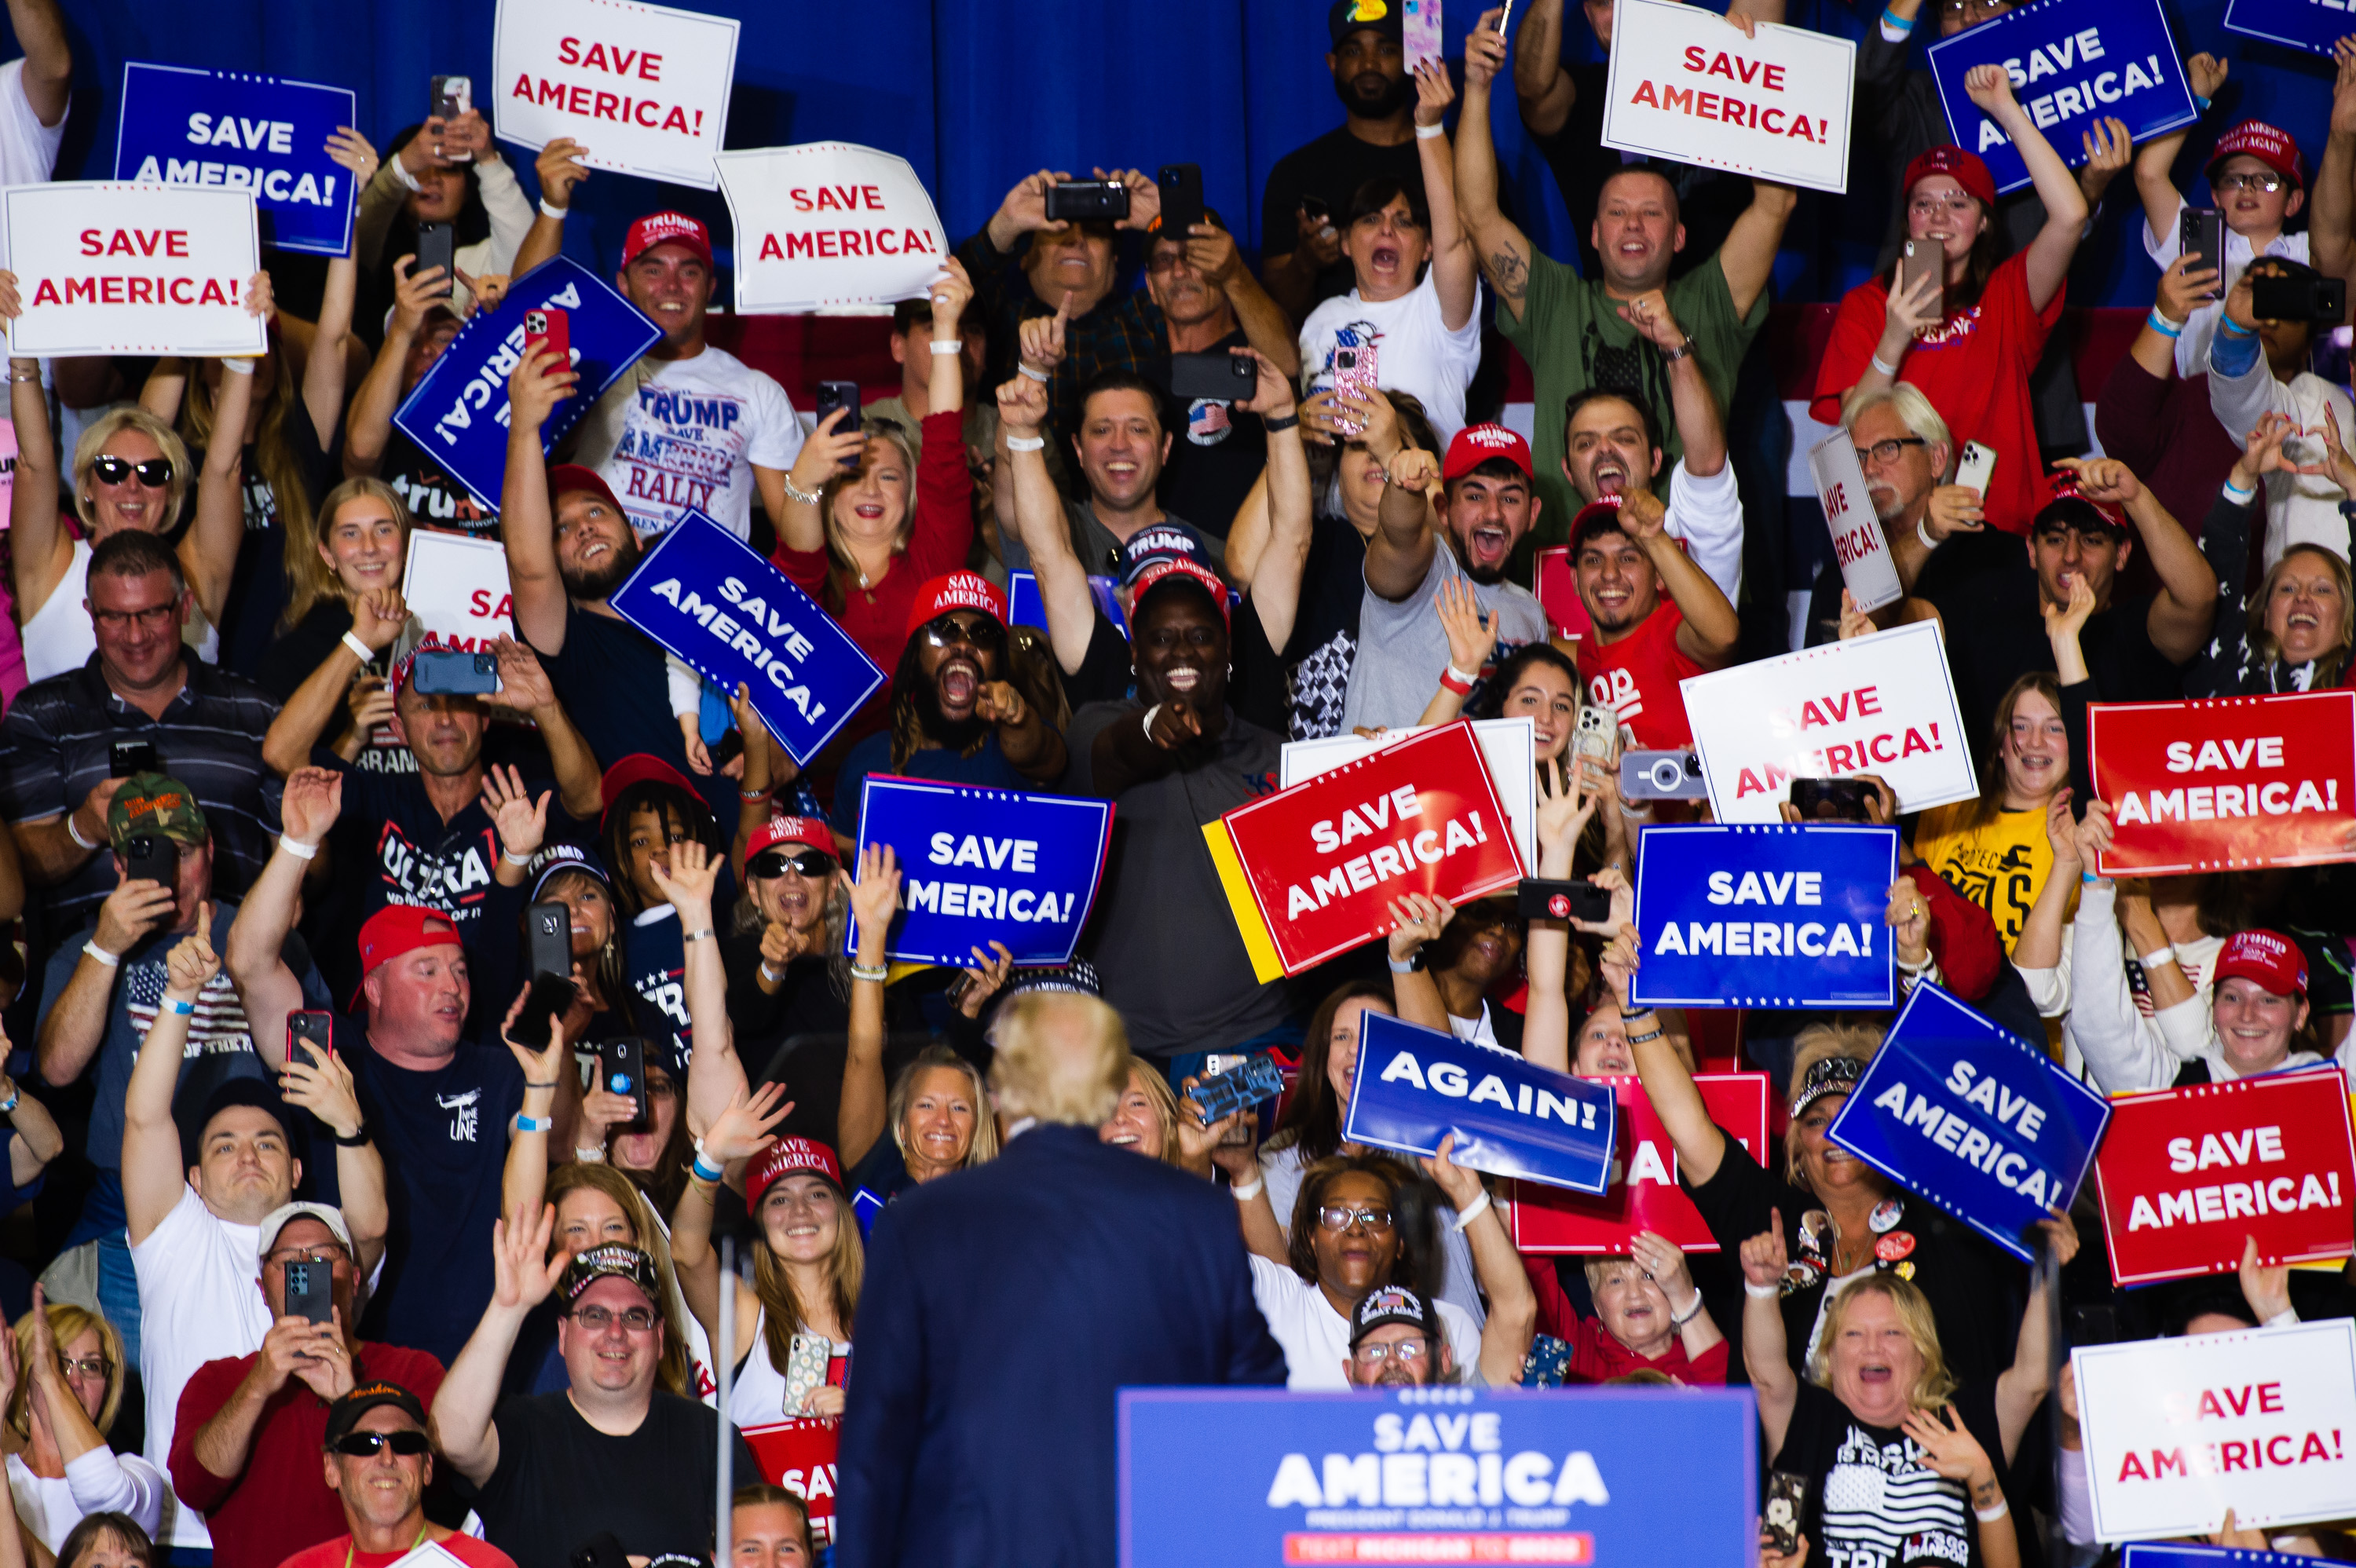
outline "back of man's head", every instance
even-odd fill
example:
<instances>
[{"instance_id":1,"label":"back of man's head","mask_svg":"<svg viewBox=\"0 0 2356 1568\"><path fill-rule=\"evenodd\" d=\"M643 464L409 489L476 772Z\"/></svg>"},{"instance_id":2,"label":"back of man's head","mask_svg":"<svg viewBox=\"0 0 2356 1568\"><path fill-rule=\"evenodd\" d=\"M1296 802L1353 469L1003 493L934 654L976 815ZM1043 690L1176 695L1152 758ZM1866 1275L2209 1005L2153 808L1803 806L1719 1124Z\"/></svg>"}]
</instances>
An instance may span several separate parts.
<instances>
[{"instance_id":1,"label":"back of man's head","mask_svg":"<svg viewBox=\"0 0 2356 1568\"><path fill-rule=\"evenodd\" d=\"M1113 1115L1126 1088L1130 1062L1125 1029L1118 1012L1097 997L1067 992L1025 994L1002 1005L991 1030L995 1051L990 1078L999 1108L1012 1117L1033 1117L1044 1123L1098 1127Z\"/></svg>"}]
</instances>

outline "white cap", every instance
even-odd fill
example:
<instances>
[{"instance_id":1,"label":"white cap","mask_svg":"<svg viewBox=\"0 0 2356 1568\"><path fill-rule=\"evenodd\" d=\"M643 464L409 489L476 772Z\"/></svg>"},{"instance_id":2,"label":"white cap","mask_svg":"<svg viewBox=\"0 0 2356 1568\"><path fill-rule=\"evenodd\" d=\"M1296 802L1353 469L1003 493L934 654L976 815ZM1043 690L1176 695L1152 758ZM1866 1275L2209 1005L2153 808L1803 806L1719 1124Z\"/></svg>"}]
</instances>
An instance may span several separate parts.
<instances>
[{"instance_id":1,"label":"white cap","mask_svg":"<svg viewBox=\"0 0 2356 1568\"><path fill-rule=\"evenodd\" d=\"M356 1248L347 1222L336 1207L314 1201L294 1201L272 1212L261 1224L258 1235L257 1261L265 1260L273 1250L277 1237L285 1225L299 1218L310 1217L326 1225L338 1240L348 1256L356 1257Z\"/></svg>"}]
</instances>

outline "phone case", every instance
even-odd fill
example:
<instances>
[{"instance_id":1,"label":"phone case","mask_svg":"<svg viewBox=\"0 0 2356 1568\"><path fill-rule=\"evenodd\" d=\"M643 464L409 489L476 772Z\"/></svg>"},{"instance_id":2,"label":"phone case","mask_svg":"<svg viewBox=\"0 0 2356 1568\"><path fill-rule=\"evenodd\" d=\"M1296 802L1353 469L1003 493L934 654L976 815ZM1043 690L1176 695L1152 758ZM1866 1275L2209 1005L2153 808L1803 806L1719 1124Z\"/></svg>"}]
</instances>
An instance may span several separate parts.
<instances>
[{"instance_id":1,"label":"phone case","mask_svg":"<svg viewBox=\"0 0 2356 1568\"><path fill-rule=\"evenodd\" d=\"M832 1350L831 1342L824 1336L804 1333L792 1336L789 1343L788 1360L785 1371L786 1391L783 1407L790 1416L799 1411L802 1402L811 1391L825 1385Z\"/></svg>"},{"instance_id":2,"label":"phone case","mask_svg":"<svg viewBox=\"0 0 2356 1568\"><path fill-rule=\"evenodd\" d=\"M1925 272L1936 272L1943 267L1944 256L1936 251L1917 255L1918 241L1909 240L1905 244L1901 268L1901 291L1911 289L1917 279ZM1944 291L1943 279L1935 308L1943 318L1944 314Z\"/></svg>"},{"instance_id":3,"label":"phone case","mask_svg":"<svg viewBox=\"0 0 2356 1568\"><path fill-rule=\"evenodd\" d=\"M1986 494L1997 459L1996 452L1976 442L1965 442L1956 471L1955 484Z\"/></svg>"},{"instance_id":4,"label":"phone case","mask_svg":"<svg viewBox=\"0 0 2356 1568\"><path fill-rule=\"evenodd\" d=\"M1333 379L1335 393L1351 392L1361 396L1377 389L1379 374L1379 355L1373 344L1336 349ZM1337 419L1336 427L1351 436L1363 432L1355 421ZM1345 366L1344 355L1350 357Z\"/></svg>"},{"instance_id":5,"label":"phone case","mask_svg":"<svg viewBox=\"0 0 2356 1568\"><path fill-rule=\"evenodd\" d=\"M550 308L527 312L525 317L525 347L528 353L544 345L558 354L560 365L569 365L571 361L569 340L569 316L562 309Z\"/></svg>"}]
</instances>

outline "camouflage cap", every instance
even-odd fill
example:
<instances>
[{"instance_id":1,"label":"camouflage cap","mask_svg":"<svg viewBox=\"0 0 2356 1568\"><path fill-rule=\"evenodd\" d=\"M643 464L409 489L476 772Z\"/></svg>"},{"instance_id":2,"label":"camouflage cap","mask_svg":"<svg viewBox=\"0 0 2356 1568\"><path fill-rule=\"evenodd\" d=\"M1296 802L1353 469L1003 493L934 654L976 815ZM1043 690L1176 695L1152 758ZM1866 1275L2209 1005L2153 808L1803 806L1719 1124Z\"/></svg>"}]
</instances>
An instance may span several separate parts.
<instances>
[{"instance_id":1,"label":"camouflage cap","mask_svg":"<svg viewBox=\"0 0 2356 1568\"><path fill-rule=\"evenodd\" d=\"M107 819L112 845L119 852L126 850L133 837L160 836L187 846L203 846L209 842L209 828L203 809L187 784L162 773L149 771L128 777L112 798Z\"/></svg>"}]
</instances>

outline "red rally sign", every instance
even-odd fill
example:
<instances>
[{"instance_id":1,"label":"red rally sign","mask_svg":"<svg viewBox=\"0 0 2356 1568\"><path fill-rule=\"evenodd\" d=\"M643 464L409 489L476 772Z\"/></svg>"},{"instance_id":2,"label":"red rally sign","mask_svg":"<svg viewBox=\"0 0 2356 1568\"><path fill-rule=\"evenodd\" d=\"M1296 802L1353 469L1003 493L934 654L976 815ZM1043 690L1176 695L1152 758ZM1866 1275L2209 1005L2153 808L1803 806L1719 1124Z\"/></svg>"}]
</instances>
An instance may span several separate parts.
<instances>
[{"instance_id":1,"label":"red rally sign","mask_svg":"<svg viewBox=\"0 0 2356 1568\"><path fill-rule=\"evenodd\" d=\"M1258 914L1285 975L1292 975L1391 931L1388 902L1413 892L1460 902L1511 888L1525 875L1508 821L1471 727L1462 720L1405 739L1227 814L1222 820L1254 909L1236 911L1241 923Z\"/></svg>"},{"instance_id":2,"label":"red rally sign","mask_svg":"<svg viewBox=\"0 0 2356 1568\"><path fill-rule=\"evenodd\" d=\"M2262 1264L2301 1263L2348 1257L2356 1247L2349 1204L2356 1190L2356 1139L2351 1136L2347 1080L2339 1067L2328 1064L2235 1081L2118 1096L2096 1163L2096 1179L2114 1278L2122 1286L2238 1269L2246 1236L2255 1238Z\"/></svg>"},{"instance_id":3,"label":"red rally sign","mask_svg":"<svg viewBox=\"0 0 2356 1568\"><path fill-rule=\"evenodd\" d=\"M1531 1253L1622 1253L1637 1231L1651 1231L1690 1253L1721 1250L1689 1198L1677 1184L1677 1153L1634 1075L1606 1077L1619 1103L1618 1141L1611 1189L1596 1198L1526 1182L1516 1182L1510 1229L1516 1250ZM1767 1075L1762 1073L1696 1074L1695 1081L1710 1118L1763 1166L1767 1165Z\"/></svg>"},{"instance_id":4,"label":"red rally sign","mask_svg":"<svg viewBox=\"0 0 2356 1568\"><path fill-rule=\"evenodd\" d=\"M2115 832L2099 869L2104 875L2238 869L2356 859L2340 842L2356 817L2356 690L2331 691L2142 704L2094 704L2089 709L2089 743L2096 794L2112 806Z\"/></svg>"},{"instance_id":5,"label":"red rally sign","mask_svg":"<svg viewBox=\"0 0 2356 1568\"><path fill-rule=\"evenodd\" d=\"M742 1433L767 1481L804 1498L813 1537L821 1547L834 1541L832 1520L838 1487L837 1455L841 1424L838 1418L801 1417L743 1429Z\"/></svg>"}]
</instances>

